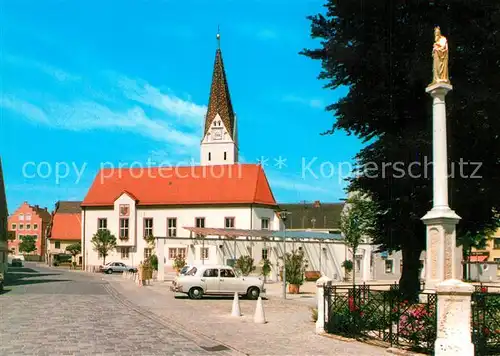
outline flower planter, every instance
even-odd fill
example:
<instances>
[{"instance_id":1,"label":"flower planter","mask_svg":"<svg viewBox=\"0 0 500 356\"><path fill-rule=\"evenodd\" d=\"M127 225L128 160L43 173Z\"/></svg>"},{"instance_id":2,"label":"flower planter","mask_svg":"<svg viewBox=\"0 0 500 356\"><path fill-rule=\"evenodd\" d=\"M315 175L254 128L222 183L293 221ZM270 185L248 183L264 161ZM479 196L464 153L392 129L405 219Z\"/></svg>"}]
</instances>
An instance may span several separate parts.
<instances>
[{"instance_id":1,"label":"flower planter","mask_svg":"<svg viewBox=\"0 0 500 356\"><path fill-rule=\"evenodd\" d=\"M288 289L290 294L299 294L300 286L301 285L293 284L289 284L289 288Z\"/></svg>"},{"instance_id":2,"label":"flower planter","mask_svg":"<svg viewBox=\"0 0 500 356\"><path fill-rule=\"evenodd\" d=\"M305 279L308 281L314 281L318 280L321 276L320 272L318 271L306 271L305 274Z\"/></svg>"}]
</instances>

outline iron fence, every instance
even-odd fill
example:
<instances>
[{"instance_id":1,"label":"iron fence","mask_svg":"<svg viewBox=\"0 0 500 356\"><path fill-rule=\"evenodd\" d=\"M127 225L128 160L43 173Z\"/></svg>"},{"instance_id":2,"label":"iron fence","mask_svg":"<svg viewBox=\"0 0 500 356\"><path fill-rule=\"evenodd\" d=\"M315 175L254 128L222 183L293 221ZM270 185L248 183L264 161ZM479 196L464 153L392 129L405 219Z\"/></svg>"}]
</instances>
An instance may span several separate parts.
<instances>
[{"instance_id":1,"label":"iron fence","mask_svg":"<svg viewBox=\"0 0 500 356\"><path fill-rule=\"evenodd\" d=\"M476 286L476 291L472 296L472 341L475 347L475 353L478 356L493 355L500 355L500 293L489 293L487 287L481 286Z\"/></svg>"},{"instance_id":2,"label":"iron fence","mask_svg":"<svg viewBox=\"0 0 500 356\"><path fill-rule=\"evenodd\" d=\"M325 316L325 327L327 332L347 336L352 338L377 340L391 345L405 348L415 351L430 353L433 351L437 328L436 315L437 295L430 293L421 293L419 302L411 303L402 299L397 284L389 285L389 290L375 290L382 285L336 286L327 283L324 287L325 295L325 308L328 312Z\"/></svg>"}]
</instances>

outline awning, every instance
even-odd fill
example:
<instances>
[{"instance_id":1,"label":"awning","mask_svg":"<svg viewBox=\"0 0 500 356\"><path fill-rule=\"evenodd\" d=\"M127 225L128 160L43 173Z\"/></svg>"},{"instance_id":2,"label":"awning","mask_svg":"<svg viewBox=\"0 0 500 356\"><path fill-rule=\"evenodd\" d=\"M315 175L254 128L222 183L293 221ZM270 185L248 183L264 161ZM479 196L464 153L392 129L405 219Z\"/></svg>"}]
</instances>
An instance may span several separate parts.
<instances>
[{"instance_id":1,"label":"awning","mask_svg":"<svg viewBox=\"0 0 500 356\"><path fill-rule=\"evenodd\" d=\"M474 256L470 256L469 259L470 262L485 262L488 258L488 256L484 255L472 255Z\"/></svg>"},{"instance_id":2,"label":"awning","mask_svg":"<svg viewBox=\"0 0 500 356\"><path fill-rule=\"evenodd\" d=\"M230 238L243 237L277 238L282 239L286 236L287 239L307 239L330 240L340 240L342 239L340 234L335 234L306 231L286 231L258 230L235 229L227 228L228 229L220 228L211 228L189 227L185 227L183 228L193 233L205 236L218 236Z\"/></svg>"}]
</instances>

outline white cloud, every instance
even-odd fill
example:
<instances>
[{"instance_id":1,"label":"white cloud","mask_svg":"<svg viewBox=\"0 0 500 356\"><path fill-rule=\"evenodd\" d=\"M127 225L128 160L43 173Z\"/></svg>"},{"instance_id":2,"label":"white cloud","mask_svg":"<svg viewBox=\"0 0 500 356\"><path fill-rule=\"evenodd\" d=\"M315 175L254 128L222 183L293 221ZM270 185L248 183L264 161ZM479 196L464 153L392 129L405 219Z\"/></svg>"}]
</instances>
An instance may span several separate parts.
<instances>
[{"instance_id":1,"label":"white cloud","mask_svg":"<svg viewBox=\"0 0 500 356\"><path fill-rule=\"evenodd\" d=\"M321 99L310 99L301 97L294 95L287 95L283 97L283 101L288 102L297 103L311 107L311 108L320 109L325 107L325 105Z\"/></svg>"},{"instance_id":2,"label":"white cloud","mask_svg":"<svg viewBox=\"0 0 500 356\"><path fill-rule=\"evenodd\" d=\"M169 115L179 118L178 123L181 125L191 126L199 128L207 109L205 105L199 105L189 100L184 100L174 95L162 93L159 89L154 87L142 80L135 80L120 75L117 80L117 84L122 89L125 96L129 99L164 112Z\"/></svg>"},{"instance_id":3,"label":"white cloud","mask_svg":"<svg viewBox=\"0 0 500 356\"><path fill-rule=\"evenodd\" d=\"M17 56L7 54L2 57L5 61L11 64L20 66L33 68L39 70L61 82L68 81L77 81L81 79L81 77L67 72L59 68L49 65L45 63L34 60L28 58L24 58Z\"/></svg>"},{"instance_id":4,"label":"white cloud","mask_svg":"<svg viewBox=\"0 0 500 356\"><path fill-rule=\"evenodd\" d=\"M76 131L82 131L98 129L119 130L131 131L153 139L187 147L199 145L199 136L177 130L164 120L149 118L142 109L137 106L127 110L114 110L97 102L89 101L82 101L69 104L56 102L49 104L46 108L42 108L17 98L12 96L0 99L0 107L13 111L32 121L61 129Z\"/></svg>"}]
</instances>

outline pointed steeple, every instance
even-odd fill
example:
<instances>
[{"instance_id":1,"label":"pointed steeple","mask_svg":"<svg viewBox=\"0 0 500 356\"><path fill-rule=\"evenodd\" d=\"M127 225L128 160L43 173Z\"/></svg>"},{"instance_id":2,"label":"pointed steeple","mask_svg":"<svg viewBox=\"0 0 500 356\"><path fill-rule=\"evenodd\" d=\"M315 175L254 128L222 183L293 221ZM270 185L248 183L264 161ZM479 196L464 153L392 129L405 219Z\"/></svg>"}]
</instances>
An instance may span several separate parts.
<instances>
[{"instance_id":1,"label":"pointed steeple","mask_svg":"<svg viewBox=\"0 0 500 356\"><path fill-rule=\"evenodd\" d=\"M218 46L216 53L212 79L207 113L205 119L204 136L206 135L211 125L218 113L229 135L234 139L234 135L235 117L231 101L226 74L225 72L220 45L220 34L217 33Z\"/></svg>"}]
</instances>

